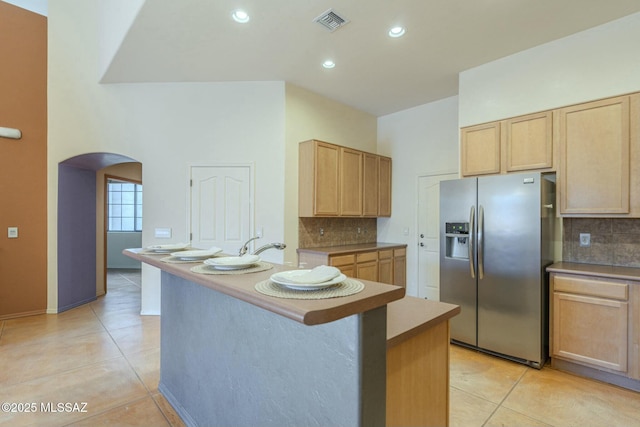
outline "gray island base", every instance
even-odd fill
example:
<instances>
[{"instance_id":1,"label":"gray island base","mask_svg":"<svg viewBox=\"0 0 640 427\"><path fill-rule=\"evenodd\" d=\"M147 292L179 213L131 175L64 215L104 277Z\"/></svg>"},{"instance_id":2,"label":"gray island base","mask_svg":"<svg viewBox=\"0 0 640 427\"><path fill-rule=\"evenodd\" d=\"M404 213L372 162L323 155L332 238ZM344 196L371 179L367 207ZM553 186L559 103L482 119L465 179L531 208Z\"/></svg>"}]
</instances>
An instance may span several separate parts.
<instances>
[{"instance_id":1,"label":"gray island base","mask_svg":"<svg viewBox=\"0 0 640 427\"><path fill-rule=\"evenodd\" d=\"M161 362L160 390L188 426L385 426L386 305L328 323L308 326L163 271L162 276Z\"/></svg>"}]
</instances>

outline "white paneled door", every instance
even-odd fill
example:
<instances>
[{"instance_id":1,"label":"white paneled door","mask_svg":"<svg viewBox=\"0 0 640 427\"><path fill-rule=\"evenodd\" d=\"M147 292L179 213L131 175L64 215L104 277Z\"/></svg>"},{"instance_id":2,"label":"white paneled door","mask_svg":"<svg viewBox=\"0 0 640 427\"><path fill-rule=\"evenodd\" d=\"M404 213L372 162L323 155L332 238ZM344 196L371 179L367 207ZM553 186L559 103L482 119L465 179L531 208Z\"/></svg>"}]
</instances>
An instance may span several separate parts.
<instances>
[{"instance_id":1,"label":"white paneled door","mask_svg":"<svg viewBox=\"0 0 640 427\"><path fill-rule=\"evenodd\" d=\"M440 296L439 289L439 183L443 180L458 178L458 173L418 177L418 243L419 247L418 254L418 297L439 301Z\"/></svg>"},{"instance_id":2,"label":"white paneled door","mask_svg":"<svg viewBox=\"0 0 640 427\"><path fill-rule=\"evenodd\" d=\"M222 248L227 254L236 254L240 248L251 236L253 212L253 200L252 171L250 166L192 166L191 171L191 243L193 247L206 249L214 246Z\"/></svg>"}]
</instances>

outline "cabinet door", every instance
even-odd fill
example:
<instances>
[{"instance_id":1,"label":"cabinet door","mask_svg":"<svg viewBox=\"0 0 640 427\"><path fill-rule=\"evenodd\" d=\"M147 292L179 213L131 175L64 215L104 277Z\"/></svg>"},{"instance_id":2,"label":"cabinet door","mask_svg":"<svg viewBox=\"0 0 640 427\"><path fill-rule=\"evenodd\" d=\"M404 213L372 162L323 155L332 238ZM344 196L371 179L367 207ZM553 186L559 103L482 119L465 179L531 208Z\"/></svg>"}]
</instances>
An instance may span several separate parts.
<instances>
[{"instance_id":1,"label":"cabinet door","mask_svg":"<svg viewBox=\"0 0 640 427\"><path fill-rule=\"evenodd\" d=\"M379 156L378 159L379 174L378 207L378 216L385 217L390 217L392 210L392 162L391 158Z\"/></svg>"},{"instance_id":2,"label":"cabinet door","mask_svg":"<svg viewBox=\"0 0 640 427\"><path fill-rule=\"evenodd\" d=\"M463 176L470 176L500 173L500 122L494 122L465 128L461 129L461 172Z\"/></svg>"},{"instance_id":3,"label":"cabinet door","mask_svg":"<svg viewBox=\"0 0 640 427\"><path fill-rule=\"evenodd\" d=\"M560 210L562 214L620 214L629 213L630 181L629 167L630 149L630 138L629 97L625 96L563 108L559 112L561 162L560 175Z\"/></svg>"},{"instance_id":4,"label":"cabinet door","mask_svg":"<svg viewBox=\"0 0 640 427\"><path fill-rule=\"evenodd\" d=\"M523 116L511 119L505 121L506 169L508 172L547 168L552 168L553 153L552 134L552 111L545 112Z\"/></svg>"},{"instance_id":5,"label":"cabinet door","mask_svg":"<svg viewBox=\"0 0 640 427\"><path fill-rule=\"evenodd\" d=\"M392 284L398 286L406 287L406 249L394 249L394 264L393 268L394 276Z\"/></svg>"},{"instance_id":6,"label":"cabinet door","mask_svg":"<svg viewBox=\"0 0 640 427\"><path fill-rule=\"evenodd\" d=\"M628 337L627 333L628 303L614 300L554 292L553 297L553 322L552 355L569 360L622 372L627 372L627 349Z\"/></svg>"},{"instance_id":7,"label":"cabinet door","mask_svg":"<svg viewBox=\"0 0 640 427\"><path fill-rule=\"evenodd\" d=\"M320 142L316 142L315 153L315 165L313 189L314 189L314 215L330 215L335 216L339 214L339 193L340 147Z\"/></svg>"},{"instance_id":8,"label":"cabinet door","mask_svg":"<svg viewBox=\"0 0 640 427\"><path fill-rule=\"evenodd\" d=\"M356 277L361 279L373 281L378 281L378 251L372 251L368 252L364 252L356 254Z\"/></svg>"},{"instance_id":9,"label":"cabinet door","mask_svg":"<svg viewBox=\"0 0 640 427\"><path fill-rule=\"evenodd\" d=\"M355 269L355 254L348 254L346 255L336 255L330 256L329 261L329 265L337 268L344 274L348 277L352 277L353 278L357 277Z\"/></svg>"},{"instance_id":10,"label":"cabinet door","mask_svg":"<svg viewBox=\"0 0 640 427\"><path fill-rule=\"evenodd\" d=\"M362 181L363 153L359 151L341 147L340 150L341 163L340 168L340 186L341 190L340 197L340 214L344 216L358 216L362 215Z\"/></svg>"},{"instance_id":11,"label":"cabinet door","mask_svg":"<svg viewBox=\"0 0 640 427\"><path fill-rule=\"evenodd\" d=\"M373 281L378 281L378 266L377 261L369 261L371 262L359 263L356 264L356 277L361 279Z\"/></svg>"},{"instance_id":12,"label":"cabinet door","mask_svg":"<svg viewBox=\"0 0 640 427\"><path fill-rule=\"evenodd\" d=\"M393 284L393 250L380 250L378 253L378 281L382 283Z\"/></svg>"},{"instance_id":13,"label":"cabinet door","mask_svg":"<svg viewBox=\"0 0 640 427\"><path fill-rule=\"evenodd\" d=\"M378 156L370 153L364 153L363 160L363 215L375 217L378 215L379 171L379 165Z\"/></svg>"}]
</instances>

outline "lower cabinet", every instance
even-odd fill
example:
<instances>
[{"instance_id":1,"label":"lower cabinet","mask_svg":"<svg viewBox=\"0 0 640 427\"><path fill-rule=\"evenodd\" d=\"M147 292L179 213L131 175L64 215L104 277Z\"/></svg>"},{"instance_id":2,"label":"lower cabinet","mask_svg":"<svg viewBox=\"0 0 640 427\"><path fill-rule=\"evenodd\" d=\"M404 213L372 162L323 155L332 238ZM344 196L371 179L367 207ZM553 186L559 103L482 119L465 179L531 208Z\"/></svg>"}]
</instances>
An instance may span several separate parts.
<instances>
[{"instance_id":1,"label":"lower cabinet","mask_svg":"<svg viewBox=\"0 0 640 427\"><path fill-rule=\"evenodd\" d=\"M353 251L353 253L344 253L334 254L330 252L319 253L312 249L307 250L303 249L298 249L299 265L309 268L324 264L336 267L344 274L349 277L406 287L406 247L391 248Z\"/></svg>"},{"instance_id":2,"label":"lower cabinet","mask_svg":"<svg viewBox=\"0 0 640 427\"><path fill-rule=\"evenodd\" d=\"M630 295L635 295L640 285L621 280L589 276L554 273L551 276L550 342L552 363L556 360L567 361L592 368L637 378L640 361L637 356L638 326L633 324L634 315L640 307L630 307Z\"/></svg>"}]
</instances>

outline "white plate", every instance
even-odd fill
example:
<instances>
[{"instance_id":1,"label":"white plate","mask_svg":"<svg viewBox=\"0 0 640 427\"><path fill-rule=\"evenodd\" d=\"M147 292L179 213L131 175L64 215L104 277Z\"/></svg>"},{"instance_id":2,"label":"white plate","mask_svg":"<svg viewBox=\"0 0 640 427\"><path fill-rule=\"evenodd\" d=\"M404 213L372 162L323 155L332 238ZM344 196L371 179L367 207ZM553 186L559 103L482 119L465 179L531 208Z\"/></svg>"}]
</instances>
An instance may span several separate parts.
<instances>
[{"instance_id":1,"label":"white plate","mask_svg":"<svg viewBox=\"0 0 640 427\"><path fill-rule=\"evenodd\" d=\"M250 267L254 265L260 261L260 257L256 255L246 255L244 256L226 257L222 257L212 258L205 260L204 263L213 267L220 270L233 270L242 269Z\"/></svg>"},{"instance_id":2,"label":"white plate","mask_svg":"<svg viewBox=\"0 0 640 427\"><path fill-rule=\"evenodd\" d=\"M188 243L180 243L176 244L153 245L143 248L148 251L160 253L168 253L180 250L186 248L188 245Z\"/></svg>"},{"instance_id":3,"label":"white plate","mask_svg":"<svg viewBox=\"0 0 640 427\"><path fill-rule=\"evenodd\" d=\"M222 248L213 247L205 250L195 250L183 251L171 253L171 256L175 257L181 260L191 261L194 260L198 260L211 257L218 253L222 251Z\"/></svg>"},{"instance_id":4,"label":"white plate","mask_svg":"<svg viewBox=\"0 0 640 427\"><path fill-rule=\"evenodd\" d=\"M326 282L310 284L292 283L288 280L292 277L307 273L311 270L292 270L283 272L276 273L271 276L270 280L277 284L291 289L300 290L316 290L326 288L342 282L347 279L346 275L342 274L331 280Z\"/></svg>"}]
</instances>

